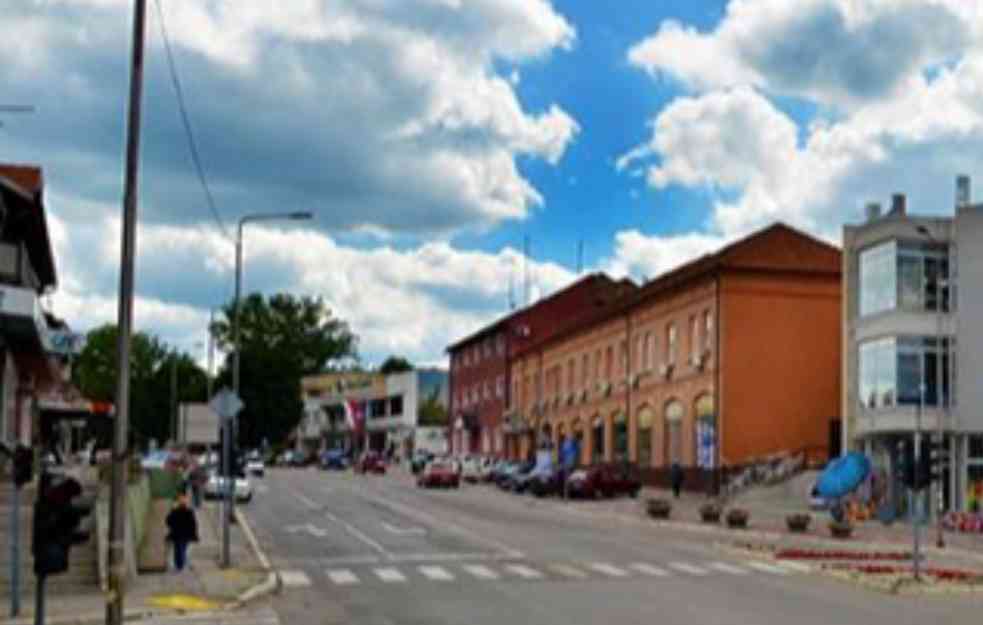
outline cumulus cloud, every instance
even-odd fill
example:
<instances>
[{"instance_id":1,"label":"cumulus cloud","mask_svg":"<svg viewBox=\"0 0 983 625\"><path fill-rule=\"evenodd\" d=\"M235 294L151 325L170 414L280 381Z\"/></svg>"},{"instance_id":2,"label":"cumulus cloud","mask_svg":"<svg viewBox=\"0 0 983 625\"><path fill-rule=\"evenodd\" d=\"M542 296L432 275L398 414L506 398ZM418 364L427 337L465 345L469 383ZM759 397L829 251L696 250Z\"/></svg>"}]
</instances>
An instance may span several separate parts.
<instances>
[{"instance_id":1,"label":"cumulus cloud","mask_svg":"<svg viewBox=\"0 0 983 625\"><path fill-rule=\"evenodd\" d=\"M912 211L933 213L951 212L955 175L980 171L983 160L983 35L967 7L974 3L811 0L801 3L777 3L770 0L732 0L723 20L711 34L697 34L678 24L663 24L655 35L631 50L630 59L655 72L676 72L700 92L676 98L652 119L650 139L618 159L619 169L644 170L649 185L659 189L671 185L711 189L715 198L707 225L710 234L731 238L780 219L834 241L839 239L842 222L859 220L864 202L885 199L891 192L907 192ZM791 93L821 111L798 125L776 93ZM664 54L664 36L693 36L705 59L681 46L673 59ZM898 49L907 37L907 49L891 64L881 58L882 52ZM739 61L739 70L715 76L712 71ZM821 112L828 105L840 106L836 115ZM762 60L784 58L782 67ZM705 61L706 73L690 66ZM857 47L861 42L870 53L862 55ZM948 29L946 37L935 32Z\"/></svg>"},{"instance_id":2,"label":"cumulus cloud","mask_svg":"<svg viewBox=\"0 0 983 625\"><path fill-rule=\"evenodd\" d=\"M780 93L802 97L830 105L850 106L899 93L922 75L926 68L956 59L972 41L974 16L978 20L979 8L958 0L731 0L722 21L710 32L702 32L675 21L664 22L656 33L635 45L629 52L629 61L651 73L673 76L696 90L749 85Z\"/></svg>"},{"instance_id":3,"label":"cumulus cloud","mask_svg":"<svg viewBox=\"0 0 983 625\"><path fill-rule=\"evenodd\" d=\"M662 236L645 234L637 230L620 231L616 236L615 247L612 256L602 261L601 266L604 270L617 277L630 276L643 280L650 279L720 248L728 241L722 237L697 233Z\"/></svg>"},{"instance_id":4,"label":"cumulus cloud","mask_svg":"<svg viewBox=\"0 0 983 625\"><path fill-rule=\"evenodd\" d=\"M499 76L494 64L502 59L515 66L571 47L576 31L546 0L478 0L460 3L443 0L297 0L286 3L180 2L163 4L192 119L219 208L229 222L242 213L278 206L316 210L319 227L338 229L372 228L407 233L448 233L526 217L544 199L515 166L520 155L557 164L579 131L579 124L556 103L532 112L523 107L508 76ZM38 113L6 128L0 159L44 162L51 189L73 198L64 215L79 220L92 217L80 207L118 201L131 3L121 0L56 0L14 4L0 20L8 31L22 34L0 42L5 100L37 103ZM208 223L210 218L191 166L166 67L156 11L150 3L143 144L142 218L155 223Z\"/></svg>"}]
</instances>

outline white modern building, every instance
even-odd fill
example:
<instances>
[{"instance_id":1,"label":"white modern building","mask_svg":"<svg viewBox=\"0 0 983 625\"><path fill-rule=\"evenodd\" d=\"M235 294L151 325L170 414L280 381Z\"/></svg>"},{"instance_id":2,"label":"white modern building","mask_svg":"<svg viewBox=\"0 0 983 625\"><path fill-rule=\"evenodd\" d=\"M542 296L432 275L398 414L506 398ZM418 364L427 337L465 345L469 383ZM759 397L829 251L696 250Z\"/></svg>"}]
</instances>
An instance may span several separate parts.
<instances>
[{"instance_id":1,"label":"white modern building","mask_svg":"<svg viewBox=\"0 0 983 625\"><path fill-rule=\"evenodd\" d=\"M983 386L976 381L983 368L983 205L970 205L969 178L960 177L957 184L957 204L954 217L909 215L904 195L895 195L885 215L877 204L868 204L865 223L843 227L843 448L864 450L887 480L887 500L902 514L907 509L906 491L901 484L901 446L905 440L918 445L925 436L937 441L940 432L949 459L942 478L926 495L934 512L941 500L945 510L967 510L983 506Z\"/></svg>"},{"instance_id":2,"label":"white modern building","mask_svg":"<svg viewBox=\"0 0 983 625\"><path fill-rule=\"evenodd\" d=\"M420 428L420 411L428 405L437 405L446 415L447 403L447 374L445 370L421 368L406 372L386 375L372 372L336 372L308 376L302 379L302 390L305 413L297 429L295 438L298 445L305 441L309 448L350 448L355 447L385 452L391 448L405 457L414 446L417 435L426 434L430 445L434 443L429 428ZM354 433L346 418L346 404L348 410L361 418L364 425L360 440L354 440Z\"/></svg>"}]
</instances>

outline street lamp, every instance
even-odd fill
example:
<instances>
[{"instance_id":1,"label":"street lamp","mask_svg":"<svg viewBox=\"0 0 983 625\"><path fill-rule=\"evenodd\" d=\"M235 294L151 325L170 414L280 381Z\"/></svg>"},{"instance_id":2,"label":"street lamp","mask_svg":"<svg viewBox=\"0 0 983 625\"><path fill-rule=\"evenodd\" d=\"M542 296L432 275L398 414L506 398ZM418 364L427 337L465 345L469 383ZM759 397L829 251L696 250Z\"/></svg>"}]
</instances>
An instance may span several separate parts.
<instances>
[{"instance_id":1,"label":"street lamp","mask_svg":"<svg viewBox=\"0 0 983 625\"><path fill-rule=\"evenodd\" d=\"M943 290L948 284L948 280L941 277L941 266L935 275L936 301L936 348L937 392L938 403L937 412L937 437L940 455L944 444L943 406L941 400L941 395L943 386L942 371L943 345L942 328ZM944 506L943 479L940 465L939 478L939 483L937 487L937 535L936 546L942 549L945 545L943 526ZM941 243L925 225L918 225L916 229L918 233L933 243ZM949 377L949 392L946 398L945 412L948 412L948 407L951 402L952 394L954 390L952 382L953 372L950 366ZM952 346L950 341L949 348L951 352Z\"/></svg>"},{"instance_id":2,"label":"street lamp","mask_svg":"<svg viewBox=\"0 0 983 625\"><path fill-rule=\"evenodd\" d=\"M235 394L239 395L240 385L240 325L239 321L242 265L242 243L244 226L248 223L282 220L307 220L313 218L313 213L305 211L262 213L247 214L239 219L237 229L236 246L235 291L234 297L233 328L234 359L233 364L233 387ZM222 564L224 568L230 567L230 526L234 508L234 478L231 465L231 439L236 429L231 422L223 422L222 429L225 434L223 438L222 463L225 480L225 511L223 515Z\"/></svg>"}]
</instances>

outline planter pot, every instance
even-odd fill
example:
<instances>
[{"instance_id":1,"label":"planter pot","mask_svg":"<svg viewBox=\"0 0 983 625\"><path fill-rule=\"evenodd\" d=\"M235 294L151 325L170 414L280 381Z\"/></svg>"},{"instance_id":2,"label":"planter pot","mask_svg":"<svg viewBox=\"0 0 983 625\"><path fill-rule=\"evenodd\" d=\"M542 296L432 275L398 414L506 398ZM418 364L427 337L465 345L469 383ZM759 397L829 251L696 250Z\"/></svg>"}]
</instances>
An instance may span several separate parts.
<instances>
[{"instance_id":1,"label":"planter pot","mask_svg":"<svg viewBox=\"0 0 983 625\"><path fill-rule=\"evenodd\" d=\"M719 523L722 512L720 507L714 504L706 504L700 508L700 512L701 518L704 523Z\"/></svg>"},{"instance_id":2,"label":"planter pot","mask_svg":"<svg viewBox=\"0 0 983 625\"><path fill-rule=\"evenodd\" d=\"M726 521L729 528L746 528L748 523L749 515L747 511L738 509L731 509L726 516Z\"/></svg>"},{"instance_id":3,"label":"planter pot","mask_svg":"<svg viewBox=\"0 0 983 625\"><path fill-rule=\"evenodd\" d=\"M665 519L669 518L671 511L671 505L668 501L661 499L651 499L646 502L647 511L650 517L657 519Z\"/></svg>"},{"instance_id":4,"label":"planter pot","mask_svg":"<svg viewBox=\"0 0 983 625\"><path fill-rule=\"evenodd\" d=\"M795 533L803 533L807 531L811 521L811 515L805 514L793 514L786 517L786 523L789 531Z\"/></svg>"},{"instance_id":5,"label":"planter pot","mask_svg":"<svg viewBox=\"0 0 983 625\"><path fill-rule=\"evenodd\" d=\"M851 537L853 527L848 523L834 523L829 524L831 534L834 538L845 539Z\"/></svg>"}]
</instances>

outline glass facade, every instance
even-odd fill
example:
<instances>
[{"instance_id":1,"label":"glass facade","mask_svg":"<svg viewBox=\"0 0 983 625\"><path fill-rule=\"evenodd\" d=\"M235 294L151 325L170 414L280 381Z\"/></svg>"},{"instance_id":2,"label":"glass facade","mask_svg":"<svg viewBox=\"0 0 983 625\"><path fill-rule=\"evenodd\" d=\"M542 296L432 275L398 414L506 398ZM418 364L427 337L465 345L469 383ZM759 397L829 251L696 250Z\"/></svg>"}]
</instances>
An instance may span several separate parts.
<instances>
[{"instance_id":1,"label":"glass facade","mask_svg":"<svg viewBox=\"0 0 983 625\"><path fill-rule=\"evenodd\" d=\"M861 404L868 409L885 408L897 405L918 405L921 398L920 387L923 380L925 385L924 403L928 406L935 406L948 401L950 386L950 339L943 339L941 364L936 349L937 339L933 337L889 337L861 343L859 351L859 391ZM939 389L939 365L941 369L942 385Z\"/></svg>"},{"instance_id":2,"label":"glass facade","mask_svg":"<svg viewBox=\"0 0 983 625\"><path fill-rule=\"evenodd\" d=\"M914 243L890 241L860 252L860 315L865 316L892 310L937 312L940 306L945 313L949 311L949 289L947 283L949 273L947 248Z\"/></svg>"}]
</instances>

